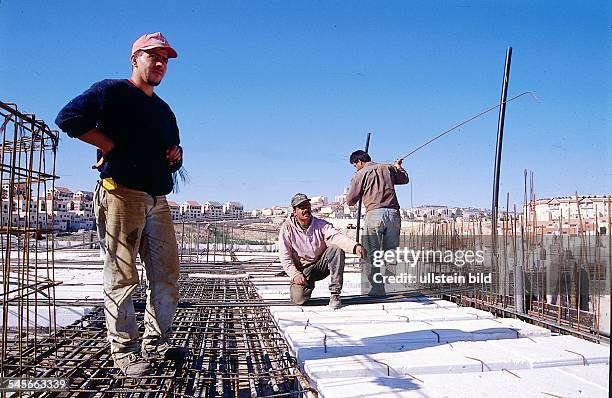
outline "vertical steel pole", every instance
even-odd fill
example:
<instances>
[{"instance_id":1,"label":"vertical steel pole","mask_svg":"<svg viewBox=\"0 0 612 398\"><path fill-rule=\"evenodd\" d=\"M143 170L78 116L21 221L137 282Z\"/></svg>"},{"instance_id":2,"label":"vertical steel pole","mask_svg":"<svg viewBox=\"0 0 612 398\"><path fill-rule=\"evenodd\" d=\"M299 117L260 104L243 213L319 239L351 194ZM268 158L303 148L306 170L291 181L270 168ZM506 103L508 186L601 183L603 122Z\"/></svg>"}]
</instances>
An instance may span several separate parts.
<instances>
[{"instance_id":1,"label":"vertical steel pole","mask_svg":"<svg viewBox=\"0 0 612 398\"><path fill-rule=\"evenodd\" d=\"M506 103L512 52L512 47L507 48L506 56L500 103L500 108L498 120L498 124L496 150L493 190L492 209L492 235L493 255L497 257L497 226L498 210L499 188L500 169L501 163L502 148L505 117Z\"/></svg>"},{"instance_id":2,"label":"vertical steel pole","mask_svg":"<svg viewBox=\"0 0 612 398\"><path fill-rule=\"evenodd\" d=\"M362 198L360 198L358 204L357 212L356 231L356 242L360 242L360 226L361 214ZM369 149L370 140L371 134L372 133L368 132L366 140L365 148L365 152L368 153Z\"/></svg>"}]
</instances>

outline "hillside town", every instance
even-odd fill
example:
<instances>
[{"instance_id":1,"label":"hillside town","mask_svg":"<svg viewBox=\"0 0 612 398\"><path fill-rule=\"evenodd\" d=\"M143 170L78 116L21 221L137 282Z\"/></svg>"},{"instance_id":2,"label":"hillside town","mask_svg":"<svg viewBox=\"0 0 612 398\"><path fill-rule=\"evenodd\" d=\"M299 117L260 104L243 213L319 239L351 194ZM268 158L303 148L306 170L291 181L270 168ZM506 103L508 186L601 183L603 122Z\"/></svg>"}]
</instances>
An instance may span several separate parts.
<instances>
[{"instance_id":1,"label":"hillside town","mask_svg":"<svg viewBox=\"0 0 612 398\"><path fill-rule=\"evenodd\" d=\"M605 234L608 228L609 218L609 209L608 198L604 196L580 196L547 198L532 200L518 214L500 212L499 232L503 231L504 221L514 219L520 220L524 217L525 224L543 234L575 234L580 232ZM56 232L70 232L95 229L95 219L93 201L93 192L82 190L73 191L69 188L58 186L47 189L44 198L31 198L28 205L24 188L16 185L14 189L12 206L19 211L13 213L12 225L23 225L26 217L33 223L37 220L39 225L45 225ZM249 210L245 210L243 204L233 201L224 202L187 200L181 203L168 200L173 221L201 221L205 222L263 218L284 219L290 212L290 206L275 206ZM401 208L400 212L402 219L407 222L440 223L480 221L491 221L491 212L488 208L454 207L439 205L423 205L416 207ZM346 188L343 194L335 196L333 202L326 195L311 196L312 211L318 218L333 219L357 219L357 206L349 206L346 202ZM9 186L3 184L3 210L2 225L8 224L9 203L7 199Z\"/></svg>"}]
</instances>

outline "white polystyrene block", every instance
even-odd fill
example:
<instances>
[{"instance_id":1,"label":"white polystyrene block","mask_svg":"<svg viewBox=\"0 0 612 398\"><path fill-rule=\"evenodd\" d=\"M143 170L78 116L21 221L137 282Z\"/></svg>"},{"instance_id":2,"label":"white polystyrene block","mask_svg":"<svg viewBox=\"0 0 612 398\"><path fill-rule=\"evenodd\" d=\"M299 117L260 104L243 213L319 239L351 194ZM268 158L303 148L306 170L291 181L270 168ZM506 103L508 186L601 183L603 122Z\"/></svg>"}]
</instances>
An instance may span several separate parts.
<instances>
[{"instance_id":1,"label":"white polystyrene block","mask_svg":"<svg viewBox=\"0 0 612 398\"><path fill-rule=\"evenodd\" d=\"M596 374L605 380L610 368L603 365L546 369L537 369L458 374L429 374L414 376L397 376L322 378L314 382L321 398L355 398L359 397L376 398L410 398L417 397L440 398L470 398L474 397L497 398L537 397L600 398L608 397L609 391L607 384L599 385L569 376L563 377L569 373L587 373L589 377Z\"/></svg>"},{"instance_id":2,"label":"white polystyrene block","mask_svg":"<svg viewBox=\"0 0 612 398\"><path fill-rule=\"evenodd\" d=\"M494 318L493 314L483 311L467 307L440 307L442 308L430 309L417 309L411 310L401 309L397 310L393 309L385 311L390 315L393 315L404 318L410 321L435 321L458 320L492 319Z\"/></svg>"},{"instance_id":3,"label":"white polystyrene block","mask_svg":"<svg viewBox=\"0 0 612 398\"><path fill-rule=\"evenodd\" d=\"M551 336L550 330L536 325L529 324L525 322L518 319L510 318L496 318L496 320L503 327L507 327L515 329L519 331L519 337L526 337L547 336Z\"/></svg>"},{"instance_id":4,"label":"white polystyrene block","mask_svg":"<svg viewBox=\"0 0 612 398\"><path fill-rule=\"evenodd\" d=\"M365 310L357 312L353 311L327 311L317 310L312 308L310 310L300 311L291 310L285 311L273 310L273 314L275 318L279 323L283 321L308 321L312 324L327 323L336 323L340 322L351 323L392 322L443 321L471 320L484 319L493 319L493 315L485 312L480 313L475 310L468 308L439 308L431 310L371 310Z\"/></svg>"},{"instance_id":5,"label":"white polystyrene block","mask_svg":"<svg viewBox=\"0 0 612 398\"><path fill-rule=\"evenodd\" d=\"M344 357L313 360L305 360L304 369L311 378L324 378L349 376L360 377L413 375L436 373L454 373L481 372L481 362L466 357L448 345L437 345L396 352L382 352L365 355L356 355Z\"/></svg>"},{"instance_id":6,"label":"white polystyrene block","mask_svg":"<svg viewBox=\"0 0 612 398\"><path fill-rule=\"evenodd\" d=\"M344 325L349 324L357 326L367 327L368 324L377 324L382 322L387 323L391 323L395 322L400 323L406 323L406 320L400 318L382 315L384 316L372 317L339 318L319 317L308 317L304 319L287 319L281 318L277 319L277 324L282 328L293 326L299 326L306 327L310 326L337 325L341 324Z\"/></svg>"},{"instance_id":7,"label":"white polystyrene block","mask_svg":"<svg viewBox=\"0 0 612 398\"><path fill-rule=\"evenodd\" d=\"M319 398L391 398L414 397L425 397L425 395L420 394L421 386L419 382L409 377L400 377L394 376L390 377L383 376L379 377L370 377L332 378L322 379L314 383L319 393Z\"/></svg>"},{"instance_id":8,"label":"white polystyrene block","mask_svg":"<svg viewBox=\"0 0 612 398\"><path fill-rule=\"evenodd\" d=\"M498 328L499 324L490 320L481 320L470 322L449 322L441 324L435 324L436 329L432 329L432 324L421 322L415 322L403 324L391 323L378 323L367 325L343 324L327 324L321 325L313 324L294 326L282 325L281 331L285 337L292 352L300 359L311 359L328 357L325 353L325 347L330 352L342 347L342 355L368 354L382 352L397 352L406 350L413 346L427 345L432 346L447 342L474 341L485 341L497 339L516 339L517 330ZM513 368L522 361L507 362L508 367ZM498 366L495 362L490 366ZM443 324L447 329L440 328Z\"/></svg>"},{"instance_id":9,"label":"white polystyrene block","mask_svg":"<svg viewBox=\"0 0 612 398\"><path fill-rule=\"evenodd\" d=\"M308 347L299 351L298 360L304 361L306 372L312 377L378 376L383 375L391 375L443 373L487 372L505 369L525 369L530 367L529 362L525 359L497 349L486 341L478 342L461 342L449 344L429 344L421 343L407 344L400 350L395 347L380 345L363 347L362 355L353 355L347 347L327 347L327 353L320 347ZM328 374L325 369L330 369L334 371Z\"/></svg>"},{"instance_id":10,"label":"white polystyrene block","mask_svg":"<svg viewBox=\"0 0 612 398\"><path fill-rule=\"evenodd\" d=\"M535 393L531 396L544 396L569 397L600 398L609 397L609 386L596 385L579 378L568 376L573 370L572 368L580 368L580 371L587 372L591 374L596 373L600 375L609 372L609 366L604 365L580 366L574 367L548 368L521 370L513 372L520 377L521 385Z\"/></svg>"},{"instance_id":11,"label":"white polystyrene block","mask_svg":"<svg viewBox=\"0 0 612 398\"><path fill-rule=\"evenodd\" d=\"M577 366L565 367L557 369L565 376L567 375L580 381L599 388L603 391L609 392L610 380L609 363L607 364L603 364L584 366Z\"/></svg>"},{"instance_id":12,"label":"white polystyrene block","mask_svg":"<svg viewBox=\"0 0 612 398\"><path fill-rule=\"evenodd\" d=\"M572 336L554 336L550 337L544 337L524 338L513 340L492 342L497 348L521 357L528 361L532 367L536 368L541 367L566 366L605 363L609 363L610 352L608 347L582 340Z\"/></svg>"}]
</instances>

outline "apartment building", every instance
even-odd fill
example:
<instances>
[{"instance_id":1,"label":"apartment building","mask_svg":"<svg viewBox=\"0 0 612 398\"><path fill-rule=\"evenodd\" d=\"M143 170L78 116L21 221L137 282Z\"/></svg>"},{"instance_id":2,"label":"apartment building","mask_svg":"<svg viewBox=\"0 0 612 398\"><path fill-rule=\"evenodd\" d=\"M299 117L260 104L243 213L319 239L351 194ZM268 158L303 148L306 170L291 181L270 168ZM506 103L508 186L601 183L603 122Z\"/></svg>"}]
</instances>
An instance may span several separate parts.
<instances>
[{"instance_id":1,"label":"apartment building","mask_svg":"<svg viewBox=\"0 0 612 398\"><path fill-rule=\"evenodd\" d=\"M185 219L196 219L201 217L202 210L202 206L199 202L191 200L187 200L181 204L180 209L181 216Z\"/></svg>"},{"instance_id":2,"label":"apartment building","mask_svg":"<svg viewBox=\"0 0 612 398\"><path fill-rule=\"evenodd\" d=\"M58 199L69 200L73 199L74 195L74 194L70 189L63 187L58 186L54 187L51 187L47 188L46 195L47 193L47 197L52 197Z\"/></svg>"},{"instance_id":3,"label":"apartment building","mask_svg":"<svg viewBox=\"0 0 612 398\"><path fill-rule=\"evenodd\" d=\"M240 219L244 218L244 206L237 202L227 202L224 204L214 201L207 201L201 204L197 201L187 200L179 206L176 202L168 201L169 204L173 220L205 220L209 221L229 219Z\"/></svg>"},{"instance_id":4,"label":"apartment building","mask_svg":"<svg viewBox=\"0 0 612 398\"><path fill-rule=\"evenodd\" d=\"M93 201L94 193L90 191L79 190L74 192L67 188L58 186L46 189L44 197L33 198L28 201L23 186L16 184L11 193L14 198L12 203L7 199L10 186L5 183L2 187L3 192L2 207L0 224L6 226L10 222L13 226L36 225L45 226L58 232L95 229L96 225ZM240 219L244 218L244 207L241 203L229 201L224 204L213 201L207 201L201 204L197 201L187 200L180 205L173 201L168 201L171 215L173 221L202 219L209 220ZM9 205L13 216L9 221ZM277 208L275 212L280 212Z\"/></svg>"},{"instance_id":5,"label":"apartment building","mask_svg":"<svg viewBox=\"0 0 612 398\"><path fill-rule=\"evenodd\" d=\"M206 201L201 207L201 214L205 219L212 220L220 220L224 218L224 207L221 203L213 201Z\"/></svg>"},{"instance_id":6,"label":"apartment building","mask_svg":"<svg viewBox=\"0 0 612 398\"><path fill-rule=\"evenodd\" d=\"M176 221L181 219L181 207L177 202L168 200L168 205L170 209L171 216L173 221Z\"/></svg>"},{"instance_id":7,"label":"apartment building","mask_svg":"<svg viewBox=\"0 0 612 398\"><path fill-rule=\"evenodd\" d=\"M228 201L223 206L223 214L224 218L231 219L240 219L244 218L244 208L241 203Z\"/></svg>"},{"instance_id":8,"label":"apartment building","mask_svg":"<svg viewBox=\"0 0 612 398\"><path fill-rule=\"evenodd\" d=\"M73 199L78 200L76 199L81 199L89 201L93 201L93 197L94 193L90 191L83 191L79 190L73 194Z\"/></svg>"},{"instance_id":9,"label":"apartment building","mask_svg":"<svg viewBox=\"0 0 612 398\"><path fill-rule=\"evenodd\" d=\"M611 199L601 196L580 196L576 197L563 197L539 199L524 204L522 217L527 225L538 228L545 234L575 234L584 232L588 234L605 233L609 230L609 209L612 205Z\"/></svg>"}]
</instances>

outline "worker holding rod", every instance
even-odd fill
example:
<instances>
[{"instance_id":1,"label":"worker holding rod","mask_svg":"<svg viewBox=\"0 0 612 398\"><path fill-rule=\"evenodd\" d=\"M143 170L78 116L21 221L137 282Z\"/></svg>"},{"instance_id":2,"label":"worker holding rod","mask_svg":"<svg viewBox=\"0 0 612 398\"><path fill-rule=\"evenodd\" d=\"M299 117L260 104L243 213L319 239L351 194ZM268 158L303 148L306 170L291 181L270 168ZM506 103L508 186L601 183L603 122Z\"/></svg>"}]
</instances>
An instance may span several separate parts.
<instances>
[{"instance_id":1,"label":"worker holding rod","mask_svg":"<svg viewBox=\"0 0 612 398\"><path fill-rule=\"evenodd\" d=\"M396 160L394 165L374 163L368 153L362 150L357 150L350 155L349 161L356 169L346 199L348 205L355 205L361 198L366 209L364 232L361 237L361 241L367 253L365 265L362 275L362 293L373 296L385 294L384 283L375 281L374 275L381 270L373 266L372 259L375 251L383 251L396 249L399 245L399 241L401 226L400 207L394 186L406 184L410 181L407 172L402 166L402 159Z\"/></svg>"}]
</instances>

